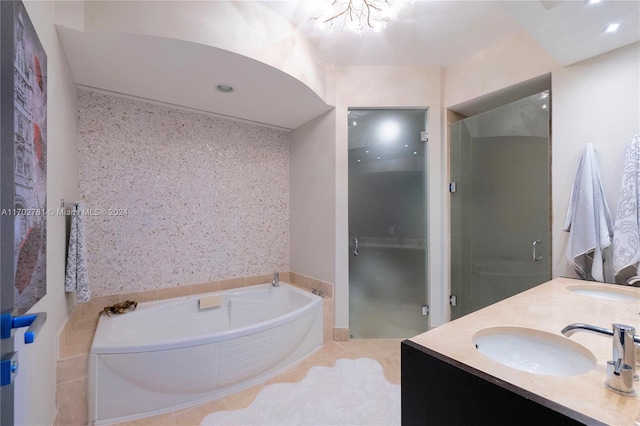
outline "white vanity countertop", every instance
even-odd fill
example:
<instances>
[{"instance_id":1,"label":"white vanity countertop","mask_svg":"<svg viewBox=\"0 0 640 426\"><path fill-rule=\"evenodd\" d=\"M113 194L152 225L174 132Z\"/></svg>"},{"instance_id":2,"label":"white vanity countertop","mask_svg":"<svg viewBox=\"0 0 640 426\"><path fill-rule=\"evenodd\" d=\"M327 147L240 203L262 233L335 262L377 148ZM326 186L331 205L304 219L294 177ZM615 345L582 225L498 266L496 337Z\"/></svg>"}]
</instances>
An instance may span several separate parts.
<instances>
[{"instance_id":1,"label":"white vanity countertop","mask_svg":"<svg viewBox=\"0 0 640 426\"><path fill-rule=\"evenodd\" d=\"M558 278L414 337L409 340L444 356L495 377L510 384L598 421L612 425L640 425L640 382L634 381L636 396L622 396L605 388L606 362L612 359L612 341L610 337L578 332L571 336L571 340L582 345L594 355L597 361L596 367L587 373L575 376L549 376L530 373L513 369L487 358L474 347L473 336L481 330L491 327L510 326L531 328L562 336L561 329L572 323L584 323L610 329L615 322L636 327L636 334L640 334L640 300L618 301L591 297L568 290L576 286L640 295L640 288L590 282L566 278Z\"/></svg>"}]
</instances>

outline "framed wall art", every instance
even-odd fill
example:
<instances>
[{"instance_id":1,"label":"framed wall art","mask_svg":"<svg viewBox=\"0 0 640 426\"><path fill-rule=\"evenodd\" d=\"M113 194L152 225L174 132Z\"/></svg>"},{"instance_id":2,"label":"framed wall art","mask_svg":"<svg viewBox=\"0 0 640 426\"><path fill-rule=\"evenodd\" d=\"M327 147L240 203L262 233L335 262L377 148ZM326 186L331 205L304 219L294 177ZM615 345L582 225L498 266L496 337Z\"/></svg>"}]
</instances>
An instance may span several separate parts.
<instances>
[{"instance_id":1,"label":"framed wall art","mask_svg":"<svg viewBox=\"0 0 640 426\"><path fill-rule=\"evenodd\" d=\"M13 189L14 198L13 209L3 209L2 216L11 216L13 221L14 295L14 309L20 314L25 312L46 294L46 230L47 208L47 56L22 1L3 1L1 5L0 20L2 35L2 51L0 67L0 83L2 90L2 101L1 110L3 168L13 168L11 182L3 177L10 175L5 169L2 174L2 191L6 193Z\"/></svg>"}]
</instances>

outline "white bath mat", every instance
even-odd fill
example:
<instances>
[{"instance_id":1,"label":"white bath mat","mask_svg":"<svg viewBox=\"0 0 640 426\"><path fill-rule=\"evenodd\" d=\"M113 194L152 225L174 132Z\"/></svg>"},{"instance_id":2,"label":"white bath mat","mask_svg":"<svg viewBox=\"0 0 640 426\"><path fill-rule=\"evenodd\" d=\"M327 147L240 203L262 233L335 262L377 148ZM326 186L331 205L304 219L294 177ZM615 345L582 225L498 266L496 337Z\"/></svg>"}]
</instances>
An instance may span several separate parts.
<instances>
[{"instance_id":1,"label":"white bath mat","mask_svg":"<svg viewBox=\"0 0 640 426\"><path fill-rule=\"evenodd\" d=\"M302 381L295 383L280 383L267 386L259 393L253 403L245 409L211 413L200 422L202 426L225 425L400 425L400 386L387 382L384 376L382 366L374 360L367 358L353 359L339 359L333 367L312 367Z\"/></svg>"}]
</instances>

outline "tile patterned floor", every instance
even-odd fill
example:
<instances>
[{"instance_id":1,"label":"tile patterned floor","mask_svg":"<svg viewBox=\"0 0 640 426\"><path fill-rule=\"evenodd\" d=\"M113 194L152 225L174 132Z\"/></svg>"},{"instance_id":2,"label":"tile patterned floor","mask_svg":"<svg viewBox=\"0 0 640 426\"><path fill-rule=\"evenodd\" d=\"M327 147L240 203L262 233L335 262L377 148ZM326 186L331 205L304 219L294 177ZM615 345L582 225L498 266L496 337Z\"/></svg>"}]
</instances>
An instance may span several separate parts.
<instances>
[{"instance_id":1,"label":"tile patterned floor","mask_svg":"<svg viewBox=\"0 0 640 426\"><path fill-rule=\"evenodd\" d=\"M216 411L242 409L248 406L265 386L274 383L296 382L302 380L310 368L314 366L333 366L338 359L343 358L353 359L363 357L375 359L383 366L386 379L391 383L400 384L400 344L403 339L356 339L344 342L327 342L316 352L301 362L262 384L256 385L243 391L196 406L160 415L123 423L118 425L137 426L147 425L160 426L168 425L175 426L198 425L206 415Z\"/></svg>"}]
</instances>

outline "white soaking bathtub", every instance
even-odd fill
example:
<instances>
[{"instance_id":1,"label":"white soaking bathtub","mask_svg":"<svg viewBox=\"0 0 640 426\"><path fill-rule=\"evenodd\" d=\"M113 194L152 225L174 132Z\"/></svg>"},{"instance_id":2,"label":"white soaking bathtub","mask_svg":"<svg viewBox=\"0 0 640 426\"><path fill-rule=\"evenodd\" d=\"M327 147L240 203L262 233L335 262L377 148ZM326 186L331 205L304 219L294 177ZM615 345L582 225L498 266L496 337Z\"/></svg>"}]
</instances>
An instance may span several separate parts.
<instances>
[{"instance_id":1,"label":"white soaking bathtub","mask_svg":"<svg viewBox=\"0 0 640 426\"><path fill-rule=\"evenodd\" d=\"M104 316L99 320L89 357L88 401L90 422L98 425L124 421L166 412L232 393L265 380L319 348L322 343L322 298L282 282L279 287L265 284L218 292L144 303L140 303L135 311L120 315ZM222 295L222 306L203 310L198 310L198 299L212 295Z\"/></svg>"}]
</instances>

